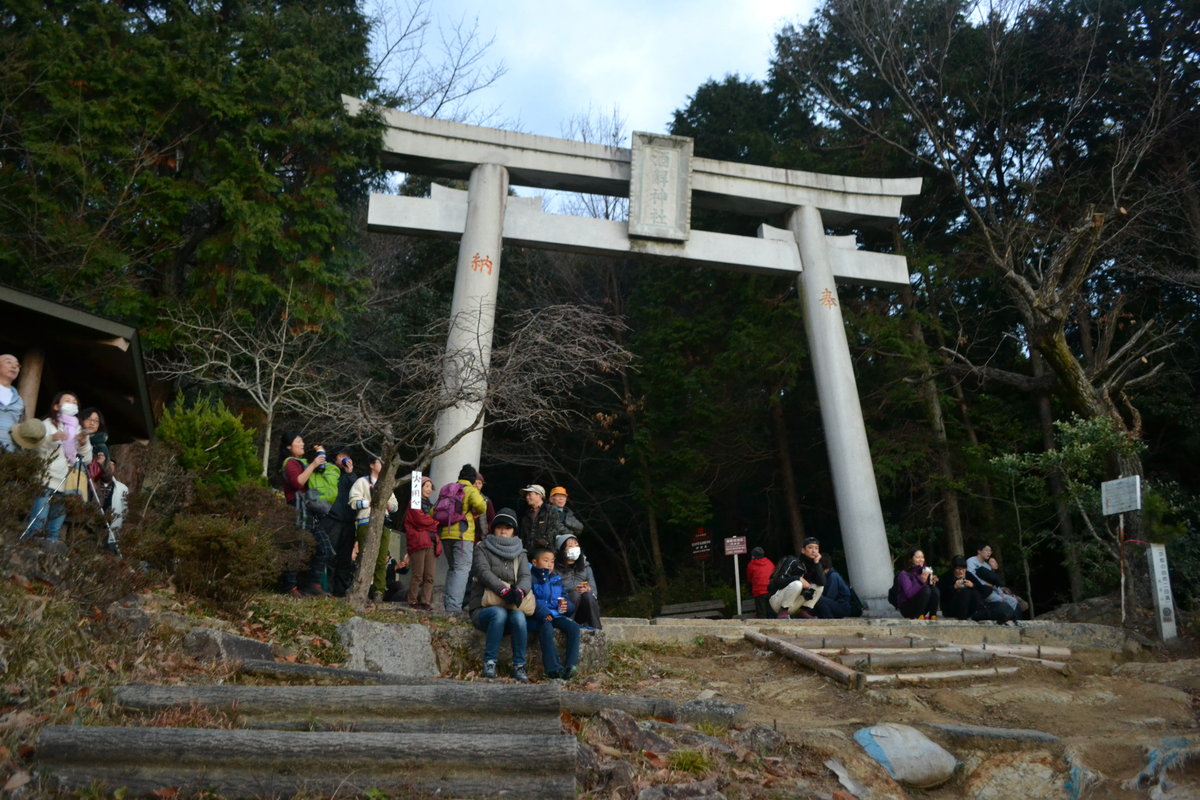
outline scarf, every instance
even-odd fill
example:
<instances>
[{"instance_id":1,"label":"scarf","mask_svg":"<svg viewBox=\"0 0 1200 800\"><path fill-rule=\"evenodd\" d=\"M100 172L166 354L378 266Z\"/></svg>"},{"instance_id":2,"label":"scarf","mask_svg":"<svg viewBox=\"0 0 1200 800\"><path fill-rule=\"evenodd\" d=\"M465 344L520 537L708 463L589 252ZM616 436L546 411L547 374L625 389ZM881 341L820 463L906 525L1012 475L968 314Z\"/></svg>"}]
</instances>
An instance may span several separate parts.
<instances>
[{"instance_id":1,"label":"scarf","mask_svg":"<svg viewBox=\"0 0 1200 800\"><path fill-rule=\"evenodd\" d=\"M77 442L76 437L79 431L79 423L77 417L65 415L61 413L57 415L57 421L63 432L68 436L61 444L65 458L69 464L73 465L77 455Z\"/></svg>"},{"instance_id":2,"label":"scarf","mask_svg":"<svg viewBox=\"0 0 1200 800\"><path fill-rule=\"evenodd\" d=\"M521 539L514 537L489 536L479 545L498 557L509 560L525 554L524 548Z\"/></svg>"}]
</instances>

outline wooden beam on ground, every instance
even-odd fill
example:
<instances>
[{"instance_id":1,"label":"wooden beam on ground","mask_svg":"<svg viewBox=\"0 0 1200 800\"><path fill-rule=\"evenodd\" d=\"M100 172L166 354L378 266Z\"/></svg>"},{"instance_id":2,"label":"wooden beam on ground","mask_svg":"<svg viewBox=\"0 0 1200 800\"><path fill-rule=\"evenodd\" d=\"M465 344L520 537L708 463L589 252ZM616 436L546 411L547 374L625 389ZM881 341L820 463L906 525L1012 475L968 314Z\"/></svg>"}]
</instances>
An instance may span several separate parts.
<instances>
[{"instance_id":1,"label":"wooden beam on ground","mask_svg":"<svg viewBox=\"0 0 1200 800\"><path fill-rule=\"evenodd\" d=\"M1018 672L1018 667L994 667L983 669L968 669L918 673L898 673L867 675L864 676L867 685L895 683L914 684L944 681L978 679L1014 674Z\"/></svg>"},{"instance_id":2,"label":"wooden beam on ground","mask_svg":"<svg viewBox=\"0 0 1200 800\"><path fill-rule=\"evenodd\" d=\"M746 631L744 635L747 640L761 647L765 647L788 658L836 680L852 690L862 689L865 684L865 676L861 673L815 653L777 638L764 635L755 631Z\"/></svg>"},{"instance_id":3,"label":"wooden beam on ground","mask_svg":"<svg viewBox=\"0 0 1200 800\"><path fill-rule=\"evenodd\" d=\"M907 652L884 653L865 651L867 652L843 654L835 657L838 662L856 669L869 671L875 669L902 668L920 666L949 665L961 665L989 663L996 657L991 652L959 651L914 650Z\"/></svg>"},{"instance_id":4,"label":"wooden beam on ground","mask_svg":"<svg viewBox=\"0 0 1200 800\"><path fill-rule=\"evenodd\" d=\"M465 746L461 734L410 734L189 729L185 728L49 726L41 731L36 744L40 771L63 789L86 790L98 782L113 788L124 786L134 795L148 796L165 787L179 787L180 796L202 793L234 798L281 796L366 796L370 790L405 796L415 794L460 797L574 798L577 743L573 736L513 734L488 739L484 747Z\"/></svg>"},{"instance_id":5,"label":"wooden beam on ground","mask_svg":"<svg viewBox=\"0 0 1200 800\"><path fill-rule=\"evenodd\" d=\"M977 645L961 645L962 649L992 652L998 655L1016 655L1040 658L1071 658L1072 650L1066 647L1057 647L1038 645L1027 645L993 644L984 643Z\"/></svg>"},{"instance_id":6,"label":"wooden beam on ground","mask_svg":"<svg viewBox=\"0 0 1200 800\"><path fill-rule=\"evenodd\" d=\"M881 648L900 649L944 647L953 646L946 642L923 637L894 635L887 635L868 637L844 634L832 635L806 635L780 634L772 633L779 638L811 651L838 649L876 649Z\"/></svg>"}]
</instances>

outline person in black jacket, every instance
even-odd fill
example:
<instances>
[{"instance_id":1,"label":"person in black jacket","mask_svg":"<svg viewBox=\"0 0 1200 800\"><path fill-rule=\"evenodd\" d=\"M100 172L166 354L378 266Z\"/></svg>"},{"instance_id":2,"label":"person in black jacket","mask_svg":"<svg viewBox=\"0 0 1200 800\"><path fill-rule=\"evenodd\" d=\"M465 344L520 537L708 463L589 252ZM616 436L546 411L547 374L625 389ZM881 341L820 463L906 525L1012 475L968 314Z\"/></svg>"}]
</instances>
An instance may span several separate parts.
<instances>
[{"instance_id":1,"label":"person in black jacket","mask_svg":"<svg viewBox=\"0 0 1200 800\"><path fill-rule=\"evenodd\" d=\"M767 586L771 593L770 606L782 620L791 617L810 619L815 616L807 609L816 604L824 587L825 579L820 564L821 557L819 540L813 537L805 539L799 556L788 555L782 558Z\"/></svg>"},{"instance_id":2,"label":"person in black jacket","mask_svg":"<svg viewBox=\"0 0 1200 800\"><path fill-rule=\"evenodd\" d=\"M344 596L352 583L355 571L353 556L356 543L356 512L350 507L349 496L352 487L356 480L353 463L348 445L335 448L334 463L339 469L336 498L331 504L330 510L320 522L324 527L334 550L331 585L332 594L339 597Z\"/></svg>"}]
</instances>

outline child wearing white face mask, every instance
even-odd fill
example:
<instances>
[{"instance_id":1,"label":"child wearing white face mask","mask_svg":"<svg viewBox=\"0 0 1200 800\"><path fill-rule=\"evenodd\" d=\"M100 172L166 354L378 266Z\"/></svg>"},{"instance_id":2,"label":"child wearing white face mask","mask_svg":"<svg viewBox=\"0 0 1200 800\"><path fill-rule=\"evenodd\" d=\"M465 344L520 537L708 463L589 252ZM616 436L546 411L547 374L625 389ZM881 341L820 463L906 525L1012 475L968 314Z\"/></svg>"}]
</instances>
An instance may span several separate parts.
<instances>
[{"instance_id":1,"label":"child wearing white face mask","mask_svg":"<svg viewBox=\"0 0 1200 800\"><path fill-rule=\"evenodd\" d=\"M555 542L558 553L554 570L562 579L563 586L568 598L575 609L572 618L584 629L598 629L602 627L598 602L598 594L592 569L582 551L579 540L573 534L565 533L556 537Z\"/></svg>"},{"instance_id":2,"label":"child wearing white face mask","mask_svg":"<svg viewBox=\"0 0 1200 800\"><path fill-rule=\"evenodd\" d=\"M13 442L25 449L36 450L47 463L43 479L44 489L36 500L27 521L23 537L44 532L46 539L58 540L66 513L64 495L81 493L86 485L86 473L80 470L92 461L92 450L88 433L81 430L77 416L79 399L71 392L61 392L54 399L49 416L43 420L28 420L13 427L11 434Z\"/></svg>"}]
</instances>

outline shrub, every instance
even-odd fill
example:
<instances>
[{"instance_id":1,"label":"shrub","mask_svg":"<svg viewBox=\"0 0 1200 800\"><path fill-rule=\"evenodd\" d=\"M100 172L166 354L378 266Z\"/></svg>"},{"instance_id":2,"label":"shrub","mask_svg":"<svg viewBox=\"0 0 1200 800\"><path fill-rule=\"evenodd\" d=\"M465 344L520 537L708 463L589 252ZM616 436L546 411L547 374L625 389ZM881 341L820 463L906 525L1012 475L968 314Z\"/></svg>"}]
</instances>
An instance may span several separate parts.
<instances>
[{"instance_id":1,"label":"shrub","mask_svg":"<svg viewBox=\"0 0 1200 800\"><path fill-rule=\"evenodd\" d=\"M40 457L31 450L15 453L0 453L0 533L6 538L15 538L23 532L34 501L43 487L43 466Z\"/></svg>"},{"instance_id":2,"label":"shrub","mask_svg":"<svg viewBox=\"0 0 1200 800\"><path fill-rule=\"evenodd\" d=\"M165 411L157 429L158 439L174 449L179 466L193 475L198 493L232 499L243 485L261 483L261 470L254 442L254 431L246 428L240 418L229 410L222 402L200 398L189 407L180 399Z\"/></svg>"},{"instance_id":3,"label":"shrub","mask_svg":"<svg viewBox=\"0 0 1200 800\"><path fill-rule=\"evenodd\" d=\"M277 553L270 536L252 526L225 517L179 515L170 526L168 539L174 562L173 569L179 589L222 603L236 603L267 586L279 570Z\"/></svg>"}]
</instances>

